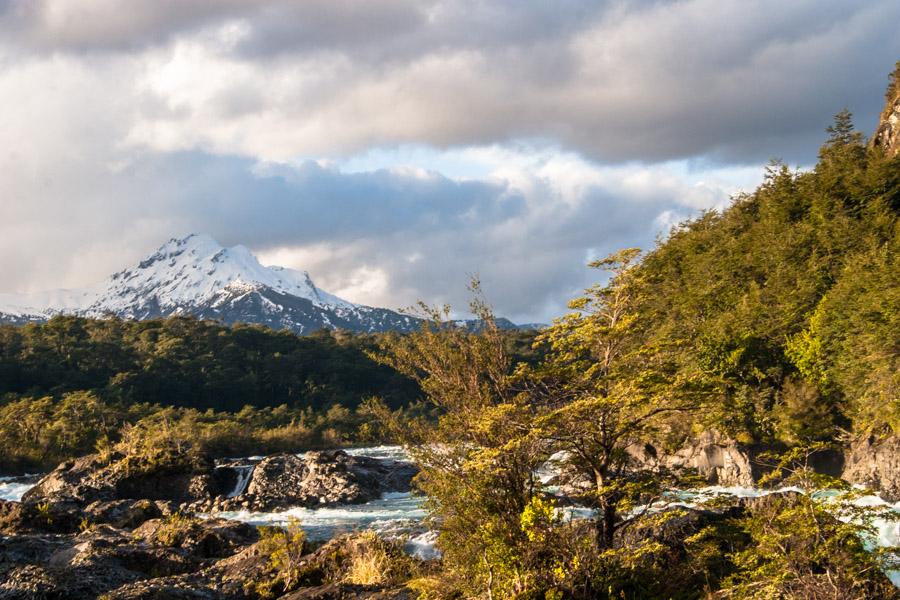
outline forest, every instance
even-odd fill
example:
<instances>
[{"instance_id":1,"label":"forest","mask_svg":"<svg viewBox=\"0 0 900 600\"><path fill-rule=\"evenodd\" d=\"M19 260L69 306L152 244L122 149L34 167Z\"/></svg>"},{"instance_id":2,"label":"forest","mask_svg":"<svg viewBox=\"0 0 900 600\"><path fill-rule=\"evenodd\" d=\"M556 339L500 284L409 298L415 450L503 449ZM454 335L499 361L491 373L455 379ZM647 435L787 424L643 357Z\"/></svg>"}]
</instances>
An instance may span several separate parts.
<instances>
[{"instance_id":1,"label":"forest","mask_svg":"<svg viewBox=\"0 0 900 600\"><path fill-rule=\"evenodd\" d=\"M217 457L383 442L385 433L365 410L366 400L376 397L400 412L412 414L421 409L421 391L415 382L369 357L380 336L323 330L305 337L260 326L238 324L232 327L188 317L149 320L93 319L59 315L46 322L20 326L0 325L0 471L7 474L47 470L66 459L93 451L99 440L117 440L123 427L140 422L170 422L186 430L195 430L204 441L204 449ZM532 332L504 331L505 344L520 360L533 360Z\"/></svg>"}]
</instances>

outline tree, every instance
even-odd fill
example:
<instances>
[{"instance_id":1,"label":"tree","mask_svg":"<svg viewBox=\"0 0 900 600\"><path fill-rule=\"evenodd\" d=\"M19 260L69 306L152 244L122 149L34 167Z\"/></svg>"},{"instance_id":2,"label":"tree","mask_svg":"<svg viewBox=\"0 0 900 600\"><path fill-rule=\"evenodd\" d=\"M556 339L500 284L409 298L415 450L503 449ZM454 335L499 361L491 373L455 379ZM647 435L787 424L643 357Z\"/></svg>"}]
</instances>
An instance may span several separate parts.
<instances>
[{"instance_id":1,"label":"tree","mask_svg":"<svg viewBox=\"0 0 900 600\"><path fill-rule=\"evenodd\" d=\"M522 515L527 512L541 485L534 472L546 456L541 441L527 435L532 417L528 400L519 388L503 336L475 281L472 286L475 296L470 309L485 325L474 332L452 324L448 307L432 308L420 303L416 313L427 320L419 331L406 335L387 335L380 342L380 351L371 356L417 382L437 416L436 420L423 420L415 424L397 421L385 407L375 409L397 438L402 441L421 468L417 484L427 495L427 506L440 534L438 542L449 574L466 593L509 598L535 586L534 577L549 576L551 568L535 564L544 556L527 548L540 544L528 538L529 529L522 525Z\"/></svg>"},{"instance_id":2,"label":"tree","mask_svg":"<svg viewBox=\"0 0 900 600\"><path fill-rule=\"evenodd\" d=\"M586 294L570 303L574 312L559 320L538 338L537 343L549 345L549 357L533 374L532 388L541 413L535 423L533 435L550 443L553 450L565 451L564 467L591 487L580 499L597 510L596 542L600 549L612 549L615 532L634 520L623 515L638 502L651 503L667 487L677 483L676 475L659 469L649 470L636 466L632 455L645 444L662 436L671 417L695 411L711 389L701 376L676 370L672 349L652 341L637 309L643 293L642 275L637 263L640 251L632 248L620 251L589 266L611 272L610 282L587 289Z\"/></svg>"}]
</instances>

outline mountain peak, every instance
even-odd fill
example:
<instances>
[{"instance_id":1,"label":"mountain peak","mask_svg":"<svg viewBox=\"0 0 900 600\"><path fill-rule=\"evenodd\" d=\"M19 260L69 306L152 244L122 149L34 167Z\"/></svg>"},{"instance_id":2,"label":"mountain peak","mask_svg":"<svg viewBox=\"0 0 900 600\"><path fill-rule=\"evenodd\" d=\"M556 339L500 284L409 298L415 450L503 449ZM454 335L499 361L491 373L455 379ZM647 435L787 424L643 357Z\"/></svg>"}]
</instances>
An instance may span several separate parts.
<instances>
[{"instance_id":1,"label":"mountain peak","mask_svg":"<svg viewBox=\"0 0 900 600\"><path fill-rule=\"evenodd\" d=\"M70 314L88 317L114 316L138 320L171 315L187 315L229 323L254 323L303 334L322 329L344 329L362 332L411 331L419 327L417 319L391 310L353 304L317 288L307 272L280 267L262 265L246 246L224 247L209 235L193 233L182 238L172 238L135 266L118 272L96 287L80 290L62 290L37 294L0 294L0 322L22 323L45 320L57 314Z\"/></svg>"},{"instance_id":2,"label":"mountain peak","mask_svg":"<svg viewBox=\"0 0 900 600\"><path fill-rule=\"evenodd\" d=\"M164 244L153 254L133 268L121 271L110 278L104 290L89 309L94 312L106 311L132 316L156 309L164 314L179 307L203 304L237 291L248 294L251 290L266 288L278 293L306 299L318 304L325 304L347 308L355 305L319 290L306 272L283 268L263 266L249 249L241 245L226 248L209 235L193 233L182 238L173 238Z\"/></svg>"}]
</instances>

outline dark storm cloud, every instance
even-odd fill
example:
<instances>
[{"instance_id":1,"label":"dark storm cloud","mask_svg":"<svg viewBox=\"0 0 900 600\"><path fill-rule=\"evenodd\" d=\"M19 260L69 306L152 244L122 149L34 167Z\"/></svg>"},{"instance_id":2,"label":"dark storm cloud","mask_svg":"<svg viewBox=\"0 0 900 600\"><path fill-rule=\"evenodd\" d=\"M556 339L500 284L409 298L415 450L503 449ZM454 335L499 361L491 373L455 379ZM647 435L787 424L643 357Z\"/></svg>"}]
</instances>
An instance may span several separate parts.
<instances>
[{"instance_id":1,"label":"dark storm cloud","mask_svg":"<svg viewBox=\"0 0 900 600\"><path fill-rule=\"evenodd\" d=\"M692 0L682 2L267 0L256 2L93 0L75 3L56 0L8 1L3 14L6 30L23 51L79 52L84 50L139 54L143 46L185 40L207 45L223 70L258 69L258 79L237 78L213 97L203 95L183 104L185 118L174 124L186 132L179 149L192 146L254 155L264 143L243 145L233 139L253 139L254 132L229 137L230 145L209 141L219 135L196 116L212 106L223 116L247 115L247 130L260 116L298 129L300 117L322 123L334 136L296 135L296 143L283 148L286 155L357 153L373 144L424 143L447 147L518 139L547 139L601 161L644 161L703 156L721 162L760 163L774 156L801 163L810 163L822 131L835 113L847 105L867 132L874 126L886 74L900 54L900 4L893 1L823 3L810 0L789 3ZM212 33L229 23L236 28L226 44ZM295 83L313 71L317 73L314 86Z\"/></svg>"}]
</instances>

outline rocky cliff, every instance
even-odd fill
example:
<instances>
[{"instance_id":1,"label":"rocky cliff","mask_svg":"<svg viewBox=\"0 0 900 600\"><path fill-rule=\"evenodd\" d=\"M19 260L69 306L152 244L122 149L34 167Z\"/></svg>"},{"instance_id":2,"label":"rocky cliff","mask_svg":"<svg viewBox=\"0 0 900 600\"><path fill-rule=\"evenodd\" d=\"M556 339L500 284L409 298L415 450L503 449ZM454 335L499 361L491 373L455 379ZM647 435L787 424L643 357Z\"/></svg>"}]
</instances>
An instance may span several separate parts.
<instances>
[{"instance_id":1,"label":"rocky cliff","mask_svg":"<svg viewBox=\"0 0 900 600\"><path fill-rule=\"evenodd\" d=\"M890 77L890 82L886 95L886 104L880 118L879 123L870 141L872 147L881 149L889 156L896 156L900 151L900 61L898 61L897 66Z\"/></svg>"}]
</instances>

